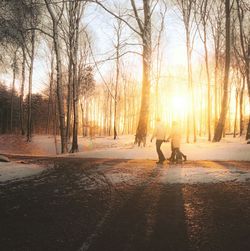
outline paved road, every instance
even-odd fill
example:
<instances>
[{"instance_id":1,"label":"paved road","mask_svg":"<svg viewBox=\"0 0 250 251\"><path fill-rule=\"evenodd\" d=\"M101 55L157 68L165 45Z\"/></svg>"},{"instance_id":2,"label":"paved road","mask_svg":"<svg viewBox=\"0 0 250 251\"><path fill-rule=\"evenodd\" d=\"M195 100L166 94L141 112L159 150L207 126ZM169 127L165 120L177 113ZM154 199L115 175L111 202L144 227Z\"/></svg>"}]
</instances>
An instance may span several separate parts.
<instances>
[{"instance_id":1,"label":"paved road","mask_svg":"<svg viewBox=\"0 0 250 251\"><path fill-rule=\"evenodd\" d=\"M153 161L62 159L64 160L38 160L43 164L51 167L40 175L4 183L0 183L0 238L1 250L98 250L102 251L141 250L175 250L250 250L250 182L238 182L234 180L225 182L197 184L172 184L162 182L162 176L167 168L179 168L175 166L156 166ZM215 170L218 166L226 168L232 167L240 173L248 173L250 168L250 163L244 162L188 162L180 168L202 166Z\"/></svg>"}]
</instances>

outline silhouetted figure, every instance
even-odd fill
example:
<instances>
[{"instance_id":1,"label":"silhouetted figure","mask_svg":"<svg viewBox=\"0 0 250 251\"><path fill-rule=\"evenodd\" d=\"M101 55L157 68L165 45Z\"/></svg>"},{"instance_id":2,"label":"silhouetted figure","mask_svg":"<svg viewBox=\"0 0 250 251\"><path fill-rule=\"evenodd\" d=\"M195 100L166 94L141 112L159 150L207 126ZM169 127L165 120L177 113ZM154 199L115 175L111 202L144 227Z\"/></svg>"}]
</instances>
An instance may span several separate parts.
<instances>
[{"instance_id":1,"label":"silhouetted figure","mask_svg":"<svg viewBox=\"0 0 250 251\"><path fill-rule=\"evenodd\" d=\"M163 122L161 122L160 118L157 118L155 128L153 134L151 138L151 143L155 137L156 139L156 149L158 156L159 160L155 163L159 164L163 164L164 160L165 162L165 157L163 153L160 148L161 148L162 143L165 142L166 128Z\"/></svg>"},{"instance_id":2,"label":"silhouetted figure","mask_svg":"<svg viewBox=\"0 0 250 251\"><path fill-rule=\"evenodd\" d=\"M181 162L183 158L185 162L187 160L187 156L183 154L180 150L181 138L181 132L177 122L175 121L173 121L172 126L171 133L167 140L168 142L171 138L171 152L172 150L171 157L167 159L169 160L169 161L174 163L175 162Z\"/></svg>"}]
</instances>

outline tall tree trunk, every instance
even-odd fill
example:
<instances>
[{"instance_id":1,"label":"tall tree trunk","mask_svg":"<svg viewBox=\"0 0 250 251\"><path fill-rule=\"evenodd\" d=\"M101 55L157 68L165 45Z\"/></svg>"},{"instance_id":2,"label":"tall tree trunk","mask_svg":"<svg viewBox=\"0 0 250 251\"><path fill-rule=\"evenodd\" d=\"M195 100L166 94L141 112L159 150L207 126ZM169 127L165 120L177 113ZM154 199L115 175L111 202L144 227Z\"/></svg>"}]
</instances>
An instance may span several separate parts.
<instances>
[{"instance_id":1,"label":"tall tree trunk","mask_svg":"<svg viewBox=\"0 0 250 251\"><path fill-rule=\"evenodd\" d=\"M243 20L249 20L244 17L246 16L239 0L236 0L237 6L237 12L239 21L240 41L243 59L244 59L244 65L246 76L246 81L248 90L249 102L250 104L250 44L249 40L245 39L245 35L246 37L248 36L249 38L249 31L248 29L248 34L245 34L244 29L244 25ZM250 115L246 134L246 140L250 139ZM246 23L248 22L246 21L245 21Z\"/></svg>"},{"instance_id":2,"label":"tall tree trunk","mask_svg":"<svg viewBox=\"0 0 250 251\"><path fill-rule=\"evenodd\" d=\"M124 107L123 122L123 129L122 134L128 134L128 129L126 133L126 124L128 127L127 114L127 99L126 88L127 84L126 86L126 79L124 82L123 94L124 98Z\"/></svg>"},{"instance_id":3,"label":"tall tree trunk","mask_svg":"<svg viewBox=\"0 0 250 251\"><path fill-rule=\"evenodd\" d=\"M143 65L142 88L141 100L141 104L138 124L135 137L135 142L139 146L143 143L144 147L146 143L147 130L149 114L150 98L150 82L151 60L151 17L150 0L143 0L144 19L144 23L142 28L142 24L138 21L141 28L143 47L143 51L142 55Z\"/></svg>"},{"instance_id":4,"label":"tall tree trunk","mask_svg":"<svg viewBox=\"0 0 250 251\"><path fill-rule=\"evenodd\" d=\"M52 117L53 123L52 121L53 128L53 132L54 142L56 154L59 154L59 152L57 140L57 129L58 125L57 108L56 96L53 92L52 97Z\"/></svg>"},{"instance_id":5,"label":"tall tree trunk","mask_svg":"<svg viewBox=\"0 0 250 251\"><path fill-rule=\"evenodd\" d=\"M221 140L223 132L225 125L226 118L228 107L228 87L229 79L230 59L230 0L225 0L226 20L226 48L224 77L224 81L223 96L222 100L220 117L216 127L214 136L213 141L214 142L218 142Z\"/></svg>"},{"instance_id":6,"label":"tall tree trunk","mask_svg":"<svg viewBox=\"0 0 250 251\"><path fill-rule=\"evenodd\" d=\"M211 94L210 77L209 67L208 58L207 42L207 38L206 29L204 26L204 41L205 59L206 70L207 80L207 106L208 104L207 111L207 118L208 136L208 141L211 141Z\"/></svg>"},{"instance_id":7,"label":"tall tree trunk","mask_svg":"<svg viewBox=\"0 0 250 251\"><path fill-rule=\"evenodd\" d=\"M237 129L237 125L238 111L238 105L239 91L240 90L236 89L236 97L235 112L234 127L234 131L233 136L236 137Z\"/></svg>"},{"instance_id":8,"label":"tall tree trunk","mask_svg":"<svg viewBox=\"0 0 250 251\"><path fill-rule=\"evenodd\" d=\"M249 61L248 64L246 67L247 68L246 71L246 80L248 89L248 93L249 105L250 103L250 75L249 77L250 72L249 65ZM250 117L249 115L249 119L246 135L246 140L249 140L250 138ZM250 45L249 43L248 54L249 59L250 57Z\"/></svg>"},{"instance_id":9,"label":"tall tree trunk","mask_svg":"<svg viewBox=\"0 0 250 251\"><path fill-rule=\"evenodd\" d=\"M218 49L215 48L215 60L214 77L214 127L215 129L218 121L218 102L219 104L218 99L218 69L219 65L218 60ZM218 40L219 42L219 39Z\"/></svg>"},{"instance_id":10,"label":"tall tree trunk","mask_svg":"<svg viewBox=\"0 0 250 251\"><path fill-rule=\"evenodd\" d=\"M190 40L190 32L188 28L186 28L186 47L187 55L188 73L188 87L189 97L191 97L190 102L191 107L189 107L189 114L187 117L187 129L186 142L189 143L190 141L189 136L190 138L190 116L192 116L193 132L193 142L196 142L196 127L195 110L195 106L193 86L192 67L192 52Z\"/></svg>"},{"instance_id":11,"label":"tall tree trunk","mask_svg":"<svg viewBox=\"0 0 250 251\"><path fill-rule=\"evenodd\" d=\"M79 88L78 67L78 59L79 37L79 29L80 19L83 12L83 7L81 2L79 1L74 1L73 3L69 3L72 8L71 15L70 19L72 19L71 27L73 32L72 41L73 48L72 49L72 56L73 69L72 67L73 73L73 112L74 116L73 121L73 135L71 152L77 152L79 151L78 144L78 133L79 117L78 113L79 109Z\"/></svg>"},{"instance_id":12,"label":"tall tree trunk","mask_svg":"<svg viewBox=\"0 0 250 251\"><path fill-rule=\"evenodd\" d=\"M73 69L73 116L73 132L72 145L71 152L77 152L79 151L78 146L78 124L79 122L78 117L78 103L79 105L78 98L78 92L79 88L78 87L79 85L77 75L77 55L78 45L75 44L74 52ZM78 41L75 41L75 43L78 43Z\"/></svg>"},{"instance_id":13,"label":"tall tree trunk","mask_svg":"<svg viewBox=\"0 0 250 251\"><path fill-rule=\"evenodd\" d=\"M139 121L136 133L135 141L138 145L139 147L142 142L145 146L146 141L147 129L149 113L150 95L150 71L151 67L150 63L151 53L151 48L150 44L147 44L146 39L143 44L143 78L142 89L141 106L140 110Z\"/></svg>"},{"instance_id":14,"label":"tall tree trunk","mask_svg":"<svg viewBox=\"0 0 250 251\"><path fill-rule=\"evenodd\" d=\"M20 124L21 134L24 135L25 135L24 124L24 111L23 102L24 92L25 76L25 72L26 66L25 68L26 60L26 55L24 45L22 48L22 65L21 82L21 87L19 99L19 103L20 117Z\"/></svg>"},{"instance_id":15,"label":"tall tree trunk","mask_svg":"<svg viewBox=\"0 0 250 251\"><path fill-rule=\"evenodd\" d=\"M111 134L112 120L112 100L113 100L109 92L108 94L110 98L110 102L109 113L109 120L108 133L109 137Z\"/></svg>"},{"instance_id":16,"label":"tall tree trunk","mask_svg":"<svg viewBox=\"0 0 250 251\"><path fill-rule=\"evenodd\" d=\"M84 121L85 121L84 117L85 115L84 110L85 108L82 101L81 100L80 108L81 108L82 122L82 136L84 137L85 136L84 133L84 127L85 129L84 125Z\"/></svg>"},{"instance_id":17,"label":"tall tree trunk","mask_svg":"<svg viewBox=\"0 0 250 251\"><path fill-rule=\"evenodd\" d=\"M89 120L89 103L88 99L85 100L86 108L86 117L85 122L87 126L88 124L88 129L89 127L89 123L90 125ZM85 136L88 136L88 130L86 127L85 132Z\"/></svg>"},{"instance_id":18,"label":"tall tree trunk","mask_svg":"<svg viewBox=\"0 0 250 251\"><path fill-rule=\"evenodd\" d=\"M67 141L71 140L70 139L71 123L72 103L72 92L73 94L72 88L73 84L72 77L72 60L70 56L69 58L68 75L68 88L67 105L67 111L66 128L66 133ZM72 46L71 44L70 46Z\"/></svg>"},{"instance_id":19,"label":"tall tree trunk","mask_svg":"<svg viewBox=\"0 0 250 251\"><path fill-rule=\"evenodd\" d=\"M53 93L52 92L53 88L54 74L54 54L52 49L51 56L51 70L50 74L49 91L49 99L48 104L47 121L47 126L46 133L49 134L50 120L51 114L50 110L51 112L51 107L50 107L52 103L52 97Z\"/></svg>"},{"instance_id":20,"label":"tall tree trunk","mask_svg":"<svg viewBox=\"0 0 250 251\"><path fill-rule=\"evenodd\" d=\"M117 130L116 126L117 118L117 111L118 87L120 71L119 64L119 58L120 42L120 38L119 29L117 32L117 37L116 54L116 58L117 56L116 63L116 72L115 87L114 104L114 139L118 138L117 137ZM118 29L120 28L119 26Z\"/></svg>"},{"instance_id":21,"label":"tall tree trunk","mask_svg":"<svg viewBox=\"0 0 250 251\"><path fill-rule=\"evenodd\" d=\"M16 68L17 64L16 60L17 62L16 55L17 51L15 51L13 62L13 68L12 83L11 99L11 105L10 120L10 132L13 133L13 105L15 88L16 74Z\"/></svg>"},{"instance_id":22,"label":"tall tree trunk","mask_svg":"<svg viewBox=\"0 0 250 251\"><path fill-rule=\"evenodd\" d=\"M242 136L244 128L244 122L243 107L244 90L245 88L245 78L243 75L242 82L243 82L242 85L240 93L240 108L239 106L240 114L240 136Z\"/></svg>"},{"instance_id":23,"label":"tall tree trunk","mask_svg":"<svg viewBox=\"0 0 250 251\"><path fill-rule=\"evenodd\" d=\"M27 141L29 142L31 141L32 133L32 120L31 115L32 117L32 103L31 105L32 99L32 90L33 72L34 57L35 43L35 30L32 30L31 39L31 53L30 57L29 74L29 83L28 100L28 111L27 128Z\"/></svg>"},{"instance_id":24,"label":"tall tree trunk","mask_svg":"<svg viewBox=\"0 0 250 251\"><path fill-rule=\"evenodd\" d=\"M46 6L51 16L53 24L53 39L56 58L57 79L57 85L56 89L57 93L58 108L60 125L61 145L61 152L66 154L67 150L67 141L65 123L65 117L63 100L62 87L62 72L61 53L61 49L59 43L59 38L58 23L59 21L56 16L52 9L52 7L48 0L45 0Z\"/></svg>"}]
</instances>

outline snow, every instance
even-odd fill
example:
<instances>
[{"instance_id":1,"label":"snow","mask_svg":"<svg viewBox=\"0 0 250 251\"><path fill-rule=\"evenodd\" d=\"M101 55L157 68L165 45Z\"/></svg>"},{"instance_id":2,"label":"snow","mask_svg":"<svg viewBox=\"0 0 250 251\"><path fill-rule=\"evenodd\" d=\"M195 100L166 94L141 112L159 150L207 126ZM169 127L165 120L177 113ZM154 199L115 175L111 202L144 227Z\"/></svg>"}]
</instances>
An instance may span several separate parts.
<instances>
[{"instance_id":1,"label":"snow","mask_svg":"<svg viewBox=\"0 0 250 251\"><path fill-rule=\"evenodd\" d=\"M133 144L134 136L122 136L115 141L111 137L90 139L82 138L79 141L79 152L77 153L71 154L71 156L90 158L105 158L128 159L157 159L157 154L155 148L155 143L148 142L145 148ZM245 140L241 138L233 138L231 137L220 142L214 143L208 142L204 139L199 139L197 143L182 143L181 150L188 158L188 160L220 160L250 161L250 144L246 144ZM170 143L163 143L162 150L167 158L171 155Z\"/></svg>"},{"instance_id":2,"label":"snow","mask_svg":"<svg viewBox=\"0 0 250 251\"><path fill-rule=\"evenodd\" d=\"M166 165L160 166L155 165L153 167L157 173L156 178L157 182L164 184L189 184L208 183L233 182L250 182L250 171L246 170L242 171L233 167L215 166L217 167L204 167L200 166L192 167L181 167L181 165L170 165ZM126 170L122 170L122 168L120 172L108 172L105 174L112 184L123 184L125 183L131 185L136 184L142 182L146 182L142 175L144 167L142 163L141 165L136 164L133 169L133 172L126 172Z\"/></svg>"},{"instance_id":3,"label":"snow","mask_svg":"<svg viewBox=\"0 0 250 251\"><path fill-rule=\"evenodd\" d=\"M185 168L178 167L174 168L163 169L162 172L161 179L160 179L162 183L169 183L174 184L178 183L182 184L186 184L209 183L215 183L232 181L237 182L243 182L250 181L250 172L246 171L240 171L234 168L217 168L215 169L211 168L197 167Z\"/></svg>"},{"instance_id":4,"label":"snow","mask_svg":"<svg viewBox=\"0 0 250 251\"><path fill-rule=\"evenodd\" d=\"M33 164L25 164L13 162L7 162L9 163L4 162L0 162L0 182L2 182L14 179L18 179L29 176L38 174L42 172L45 168L41 166Z\"/></svg>"},{"instance_id":5,"label":"snow","mask_svg":"<svg viewBox=\"0 0 250 251\"><path fill-rule=\"evenodd\" d=\"M120 136L116 141L111 137L103 137L87 138L79 137L79 152L70 154L57 155L58 157L62 156L86 158L100 158L150 160L157 160L157 154L155 148L155 142L150 142L148 138L146 147L139 147L133 143L135 138L132 134L125 136ZM217 143L212 143L203 138L199 138L197 142L188 144L183 142L181 148L182 152L187 155L188 160L198 161L199 160L226 161L250 161L250 144L246 144L246 141L242 138L228 137ZM187 183L237 181L242 182L249 181L249 171L240 172L236 169L223 167L219 168L191 167L182 168L177 166L173 168L163 168L161 171L161 182L166 183ZM45 168L40 166L32 164L24 164L12 162L10 163L0 163L0 182L23 177L40 173ZM30 148L34 149L34 153L41 153L48 156L56 156L56 150L54 143L54 137L48 136L35 135L30 144ZM110 176L111 182L115 183L124 182L133 182L137 179L134 175L128 174L121 174L117 173ZM170 143L163 143L162 148L166 158L171 155ZM0 153L8 153L3 144L0 148ZM60 142L58 137L58 144L57 148L60 150Z\"/></svg>"},{"instance_id":6,"label":"snow","mask_svg":"<svg viewBox=\"0 0 250 251\"><path fill-rule=\"evenodd\" d=\"M104 158L127 159L144 159L157 160L157 154L155 148L155 142L150 142L150 137L148 137L146 147L139 147L134 144L134 135L124 135L115 140L111 137L94 137L96 138L82 137L78 137L79 152L71 154L63 154L67 156L89 158ZM229 160L242 161L250 161L250 144L246 144L245 138L233 138L232 136L228 136L217 143L208 142L206 138L198 138L197 143L188 143L183 142L181 146L181 150L188 158L188 160L204 160L225 161ZM36 153L42 153L43 155L56 156L56 150L53 136L35 135L32 139L30 146L32 149L36 149ZM166 157L169 157L171 153L170 143L162 143L162 149ZM57 143L57 148L60 152L60 140L58 136ZM4 153L0 148L0 152Z\"/></svg>"}]
</instances>

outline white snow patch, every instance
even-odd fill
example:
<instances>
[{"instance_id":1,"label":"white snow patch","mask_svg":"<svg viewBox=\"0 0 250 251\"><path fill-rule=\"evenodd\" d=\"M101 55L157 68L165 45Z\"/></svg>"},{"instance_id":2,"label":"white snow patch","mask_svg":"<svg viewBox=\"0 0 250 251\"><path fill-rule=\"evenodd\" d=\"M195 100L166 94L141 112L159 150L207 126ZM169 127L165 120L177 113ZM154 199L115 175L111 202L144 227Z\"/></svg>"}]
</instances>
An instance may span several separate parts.
<instances>
[{"instance_id":1,"label":"white snow patch","mask_svg":"<svg viewBox=\"0 0 250 251\"><path fill-rule=\"evenodd\" d=\"M130 184L134 184L138 182L138 177L132 174L126 173L110 173L106 175L113 185L114 184L118 184L123 183Z\"/></svg>"},{"instance_id":2,"label":"white snow patch","mask_svg":"<svg viewBox=\"0 0 250 251\"><path fill-rule=\"evenodd\" d=\"M173 184L178 183L194 184L199 183L215 183L231 181L238 182L243 182L250 181L250 171L241 171L235 168L213 168L195 167L187 168L175 167L171 168L163 169L162 168L161 173L160 182L166 184L164 183L169 183Z\"/></svg>"},{"instance_id":3,"label":"white snow patch","mask_svg":"<svg viewBox=\"0 0 250 251\"><path fill-rule=\"evenodd\" d=\"M9 163L4 162L0 162L0 182L2 182L14 179L21 178L28 176L34 175L39 173L43 171L45 168L41 166L33 164L22 164L14 162L7 162Z\"/></svg>"}]
</instances>

